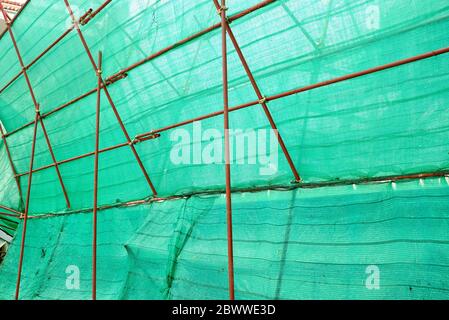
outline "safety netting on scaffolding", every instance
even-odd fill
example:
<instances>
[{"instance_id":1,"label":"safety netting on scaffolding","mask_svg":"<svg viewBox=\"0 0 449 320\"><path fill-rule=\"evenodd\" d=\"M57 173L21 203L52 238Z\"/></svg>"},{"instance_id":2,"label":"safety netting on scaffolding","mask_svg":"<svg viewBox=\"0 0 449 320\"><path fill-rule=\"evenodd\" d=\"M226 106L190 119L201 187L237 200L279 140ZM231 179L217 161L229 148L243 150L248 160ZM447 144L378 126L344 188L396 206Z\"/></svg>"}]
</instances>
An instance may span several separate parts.
<instances>
[{"instance_id":1,"label":"safety netting on scaffolding","mask_svg":"<svg viewBox=\"0 0 449 320\"><path fill-rule=\"evenodd\" d=\"M443 1L377 0L229 0L224 3L213 0L135 0L129 1L31 0L14 19L2 9L6 29L0 40L0 230L13 239L0 271L0 298L53 299L220 299L235 295L236 299L371 298L448 298L449 285L449 210L448 101L449 4Z\"/></svg>"}]
</instances>

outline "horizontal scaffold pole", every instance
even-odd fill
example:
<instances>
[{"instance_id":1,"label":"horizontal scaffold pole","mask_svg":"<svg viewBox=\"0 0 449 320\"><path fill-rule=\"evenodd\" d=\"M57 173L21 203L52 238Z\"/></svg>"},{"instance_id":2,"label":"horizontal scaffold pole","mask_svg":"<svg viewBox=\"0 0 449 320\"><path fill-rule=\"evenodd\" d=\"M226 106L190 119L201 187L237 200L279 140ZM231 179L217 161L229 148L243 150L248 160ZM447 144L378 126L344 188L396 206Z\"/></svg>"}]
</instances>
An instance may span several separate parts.
<instances>
[{"instance_id":1,"label":"horizontal scaffold pole","mask_svg":"<svg viewBox=\"0 0 449 320\"><path fill-rule=\"evenodd\" d=\"M272 101L293 95L323 87L355 78L371 74L396 67L444 54L449 53L449 47L441 49L394 62L355 73L310 85L303 87L291 90L278 94L266 97L266 101ZM159 133L190 124L194 122L200 121L222 115L224 111L219 109L218 111L170 125L144 133L138 135L134 138L135 143L153 139L154 135ZM245 109L254 106L259 105L260 101L258 99L250 102L229 108L229 112L234 112L238 110ZM58 162L58 164L62 164L88 157L94 155L94 151ZM128 146L127 142L98 150L101 153ZM33 172L41 171L52 167L55 164L51 164L35 169ZM29 173L22 173L17 176L23 176Z\"/></svg>"},{"instance_id":2,"label":"horizontal scaffold pole","mask_svg":"<svg viewBox=\"0 0 449 320\"><path fill-rule=\"evenodd\" d=\"M119 71L108 77L105 81L107 86L112 84L119 80L125 78L127 73L171 51L202 36L220 28L222 23L218 23L198 32L156 52L141 60ZM42 119L59 112L93 94L97 91L97 88L93 88L87 92L59 106L48 112L41 115ZM239 13L227 18L231 22L240 19L257 10L263 8L272 3L276 2L278 0L265 0ZM31 121L5 134L6 137L11 136L24 129L32 125L34 121Z\"/></svg>"},{"instance_id":3,"label":"horizontal scaffold pole","mask_svg":"<svg viewBox=\"0 0 449 320\"><path fill-rule=\"evenodd\" d=\"M28 70L42 58L58 44L68 35L73 31L73 25L72 25L61 35L48 46L35 58L28 64L25 67L26 70ZM11 80L0 89L0 94L2 93L11 85L22 75L23 75L23 70L20 70ZM102 10L112 1L110 0L104 2L95 12L95 16L96 15ZM94 17L93 14L91 15L89 20L90 20ZM28 125L32 125L32 122L29 124Z\"/></svg>"},{"instance_id":4,"label":"horizontal scaffold pole","mask_svg":"<svg viewBox=\"0 0 449 320\"><path fill-rule=\"evenodd\" d=\"M230 193L258 192L262 192L270 190L281 191L290 191L300 189L313 189L327 187L333 187L353 185L361 185L387 183L394 183L402 181L423 180L427 179L444 178L449 182L449 170L443 170L445 171L430 172L402 175L394 175L373 177L369 178L349 179L344 179L336 181L327 181L310 183L304 182L300 184L291 184L287 186L283 185L276 185L242 188L233 188ZM225 190L202 190L193 192L169 196L119 203L105 205L98 207L98 211L108 210L114 208L136 206L144 204L148 204L154 202L169 201L204 195L215 195L224 194ZM56 213L54 214L45 214L30 216L29 219L39 219L60 215L60 213ZM75 214L92 212L93 208L85 208L64 213L67 214Z\"/></svg>"}]
</instances>

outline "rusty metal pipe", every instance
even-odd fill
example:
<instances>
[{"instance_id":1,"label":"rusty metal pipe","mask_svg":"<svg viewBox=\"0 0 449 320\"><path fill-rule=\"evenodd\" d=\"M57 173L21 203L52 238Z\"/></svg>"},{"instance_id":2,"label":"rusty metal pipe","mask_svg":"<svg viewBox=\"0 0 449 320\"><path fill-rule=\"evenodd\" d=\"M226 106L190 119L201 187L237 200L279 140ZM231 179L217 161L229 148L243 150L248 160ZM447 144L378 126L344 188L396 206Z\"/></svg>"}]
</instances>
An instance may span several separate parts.
<instances>
[{"instance_id":1,"label":"rusty metal pipe","mask_svg":"<svg viewBox=\"0 0 449 320\"><path fill-rule=\"evenodd\" d=\"M226 20L225 25L227 33L238 55L242 65L258 98L260 103L269 122L272 129L276 132L276 136L279 144L281 148L293 174L296 182L300 182L300 177L295 165L288 151L281 134L280 133L265 100L265 98L259 88L251 70L241 49L228 22ZM215 5L218 11L220 9L220 5L217 0L213 0Z\"/></svg>"},{"instance_id":2,"label":"rusty metal pipe","mask_svg":"<svg viewBox=\"0 0 449 320\"><path fill-rule=\"evenodd\" d=\"M101 76L102 72L102 52L100 51L98 55L98 71L97 76L98 80L97 87L96 114L95 144L94 158L94 167L93 208L93 249L92 272L92 300L96 300L97 270L97 229L98 195L98 176L99 160L100 126L101 100L101 96L102 80Z\"/></svg>"},{"instance_id":3,"label":"rusty metal pipe","mask_svg":"<svg viewBox=\"0 0 449 320\"><path fill-rule=\"evenodd\" d=\"M204 35L221 27L221 23L217 23L205 29L179 41L135 63L130 66L123 69L108 77L105 81L108 86L115 82L113 79L121 79L120 75L122 75L164 54ZM268 5L277 1L278 0L265 0L239 13L228 18L229 21L235 21L242 18L251 13ZM94 88L80 96L48 112L41 115L43 119L66 108L96 92L96 88ZM7 133L6 137L10 136L32 125L34 121L31 121L14 130Z\"/></svg>"},{"instance_id":4,"label":"rusty metal pipe","mask_svg":"<svg viewBox=\"0 0 449 320\"><path fill-rule=\"evenodd\" d=\"M23 225L21 242L19 260L17 280L16 284L15 299L18 300L20 293L21 275L23 266L23 262L25 245L26 238L27 224L29 211L31 191L32 181L33 174L32 173L34 162L37 131L38 121L39 121L38 117L38 113L36 113L35 117L34 134L33 132L32 148L30 162L30 166L28 178L28 182L26 200L25 211L23 217Z\"/></svg>"},{"instance_id":5,"label":"rusty metal pipe","mask_svg":"<svg viewBox=\"0 0 449 320\"><path fill-rule=\"evenodd\" d=\"M224 128L225 170L226 198L227 233L228 265L228 274L229 296L230 300L235 300L234 277L234 267L233 244L232 212L231 180L230 153L229 122L229 99L228 76L227 44L226 26L227 24L226 5L226 1L222 0L221 4L218 8L221 17L222 41L222 66L223 80L224 124Z\"/></svg>"},{"instance_id":6,"label":"rusty metal pipe","mask_svg":"<svg viewBox=\"0 0 449 320\"><path fill-rule=\"evenodd\" d=\"M102 79L103 89L107 99L124 134L131 150L145 178L154 196L157 196L157 192L144 166L127 131L109 92L107 88L106 82ZM66 6L75 28L82 44L88 57L91 62L92 66L98 75L98 68L87 43L77 21L76 20L68 0L64 0Z\"/></svg>"}]
</instances>

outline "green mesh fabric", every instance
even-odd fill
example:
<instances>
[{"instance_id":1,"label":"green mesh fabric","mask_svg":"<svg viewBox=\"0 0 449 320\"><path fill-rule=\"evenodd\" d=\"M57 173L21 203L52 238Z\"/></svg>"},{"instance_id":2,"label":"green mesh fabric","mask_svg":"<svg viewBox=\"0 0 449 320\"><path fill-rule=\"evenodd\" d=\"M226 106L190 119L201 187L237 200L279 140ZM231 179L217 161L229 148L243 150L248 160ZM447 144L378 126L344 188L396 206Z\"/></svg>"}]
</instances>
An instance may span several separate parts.
<instances>
[{"instance_id":1,"label":"green mesh fabric","mask_svg":"<svg viewBox=\"0 0 449 320\"><path fill-rule=\"evenodd\" d=\"M3 141L0 140L0 194L0 204L13 208L14 207L18 209L20 202L20 198L16 183L10 166Z\"/></svg>"},{"instance_id":2,"label":"green mesh fabric","mask_svg":"<svg viewBox=\"0 0 449 320\"><path fill-rule=\"evenodd\" d=\"M447 114L443 101L447 101L448 77L445 67L448 58L444 55L269 103L273 116L304 181L322 181L442 170L448 167L447 144ZM448 46L447 36L449 5L441 1L351 1L278 1L234 22L231 26L264 95L270 95ZM222 109L221 50L220 30L216 29L129 72L129 77L110 86L110 92L131 136ZM211 1L114 1L82 29L94 55L101 49L104 55L104 75L109 76L157 51L220 21ZM28 71L42 112L47 112L96 87L96 77L77 34L73 32ZM136 146L160 195L168 195L223 188L222 165L175 166L168 159L173 144L167 131L160 138ZM29 62L71 25L63 0L31 1L12 27L25 61ZM57 159L63 160L94 150L95 94L47 118L46 123ZM101 156L100 204L143 198L151 194L128 147ZM11 131L34 119L34 109L24 78L22 77L0 95L0 117L6 129ZM75 209L92 207L92 158L61 165L61 171ZM30 212L53 212L63 210L65 205L54 168L35 173ZM288 184L293 178L285 158L280 157L278 174L262 178L256 165L238 165L233 171L233 187L274 184ZM239 105L257 98L231 45L229 55L230 97L231 105ZM7 138L18 173L28 172L32 131L30 126ZM126 141L106 100L103 95L101 147L107 147ZM231 128L268 128L268 122L261 108L257 106L231 114ZM6 83L19 68L11 41L6 34L1 41L2 84ZM35 168L52 163L43 135L39 129ZM369 7L379 5L380 27L376 30L368 29ZM98 6L102 1L71 1L78 15ZM257 1L229 1L229 16L258 3ZM222 128L222 117L202 121L203 128ZM26 177L21 179L24 190L27 183Z\"/></svg>"},{"instance_id":3,"label":"green mesh fabric","mask_svg":"<svg viewBox=\"0 0 449 320\"><path fill-rule=\"evenodd\" d=\"M7 236L12 237L15 233L16 230L19 223L19 219L18 218L10 217L5 217L0 215L0 231L4 233Z\"/></svg>"},{"instance_id":4,"label":"green mesh fabric","mask_svg":"<svg viewBox=\"0 0 449 320\"><path fill-rule=\"evenodd\" d=\"M354 190L352 186L293 191L269 191L258 193L234 194L234 227L236 298L243 299L447 299L449 282L448 267L449 187L444 178L419 182L397 183L393 190L392 184L359 186ZM97 290L99 299L224 299L228 298L225 199L222 195L206 195L133 207L111 209L99 212ZM30 220L21 294L23 299L89 299L91 295L91 259L92 215L85 213ZM14 241L0 270L0 298L9 299L13 297L15 286L19 241ZM366 267L374 263L380 270L380 290L369 290L365 287ZM80 269L80 290L70 290L66 288L67 267L75 265Z\"/></svg>"},{"instance_id":5,"label":"green mesh fabric","mask_svg":"<svg viewBox=\"0 0 449 320\"><path fill-rule=\"evenodd\" d=\"M389 184L236 194L233 198L236 234L236 275L238 298L447 298L446 268L447 186L444 181L403 184L406 190L392 189ZM442 55L270 102L273 117L304 183L330 182L448 170L449 78L446 55ZM263 95L268 96L449 46L449 3L443 1L389 0L278 0L233 22L231 26ZM150 205L101 211L100 218L99 297L104 298L226 298L225 206L221 195L155 202ZM131 137L178 122L223 109L222 82L221 31L218 27L129 71L127 78L108 86L112 97ZM91 214L66 215L66 205L54 166L33 174L29 216L53 214L58 217L30 220L27 237L22 293L25 298L88 298L90 288ZM220 22L212 0L134 0L112 2L81 30L94 56L103 51L103 75L109 76L181 40ZM77 34L73 31L27 71L42 112L47 113L96 87L97 78ZM175 165L169 158L174 144L168 130L158 138L135 145L160 197L224 190L224 167L220 164ZM72 25L63 0L30 1L11 27L26 65ZM96 95L92 94L44 119L57 161L62 161L94 150ZM129 147L124 147L100 154L99 205L120 204L153 196ZM0 120L8 133L34 120L34 107L23 75L0 94ZM93 156L59 165L73 211L92 208L93 188ZM237 189L291 185L292 172L281 152L276 174L261 177L259 164L232 165L232 188ZM230 42L228 46L230 105L235 106L258 99ZM29 171L33 126L27 126L6 137L15 169L20 175ZM19 210L24 210L3 145L0 141L0 204ZM104 148L127 142L105 97L102 92L100 145ZM0 38L0 89L21 70L8 33ZM268 129L270 124L259 105L230 113L231 128ZM17 235L0 272L1 298L12 298L20 239ZM364 269L368 263L379 264L386 278L384 290L367 291L363 283ZM82 270L82 285L79 291L65 291L65 267L76 263ZM37 131L35 168L53 164L41 128ZM227 0L229 17L258 4L260 0ZM76 18L104 1L71 0ZM223 129L222 116L201 121L203 129ZM27 174L19 179L23 191L27 189ZM192 133L193 124L182 127ZM191 146L207 141L191 140Z\"/></svg>"}]
</instances>

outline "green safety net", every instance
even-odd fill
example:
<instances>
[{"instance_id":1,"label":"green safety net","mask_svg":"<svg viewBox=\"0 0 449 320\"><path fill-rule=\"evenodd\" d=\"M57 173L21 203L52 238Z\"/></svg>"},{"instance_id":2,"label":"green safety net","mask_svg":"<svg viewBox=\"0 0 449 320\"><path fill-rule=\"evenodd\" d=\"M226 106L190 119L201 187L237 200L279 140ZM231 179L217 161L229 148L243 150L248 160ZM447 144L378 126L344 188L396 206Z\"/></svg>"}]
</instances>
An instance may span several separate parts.
<instances>
[{"instance_id":1,"label":"green safety net","mask_svg":"<svg viewBox=\"0 0 449 320\"><path fill-rule=\"evenodd\" d=\"M449 283L447 247L449 243L449 185L445 179L433 179L421 184L417 181L405 183L358 186L355 190L352 186L289 191L267 191L259 193L234 194L234 241L236 299L447 299ZM205 195L147 205L106 210L99 213L98 245L97 294L99 299L226 299L228 295L225 199L223 195ZM20 296L24 299L89 299L91 295L91 262L92 214L85 213L30 220ZM9 299L14 295L20 241L14 241L0 271L0 298ZM369 290L366 284L372 264L380 270L380 290ZM74 270L80 275L79 287L71 280Z\"/></svg>"},{"instance_id":2,"label":"green safety net","mask_svg":"<svg viewBox=\"0 0 449 320\"><path fill-rule=\"evenodd\" d=\"M238 298L431 298L447 296L446 261L447 186L444 179L405 184L406 191L387 184L248 193L233 195L236 239L236 284ZM446 54L269 102L269 108L304 183L330 183L397 175L447 171L449 166L448 146L449 116L446 109L449 93ZM99 297L110 298L226 298L226 237L224 199L212 193L224 190L224 164L192 161L211 142L209 137L195 134L198 123L161 133L160 137L135 145L160 197L188 195L188 198L102 211L100 215ZM230 23L263 95L269 96L449 46L449 3L444 1L388 0L277 0ZM91 248L91 215L75 211L93 208L93 156L59 165L72 207L69 213L54 166L33 173L29 214L54 216L30 220L25 251L22 295L28 298L88 298ZM127 77L109 86L109 90L130 137L223 109L222 80L221 29L216 28L165 52L128 72ZM103 76L107 77L221 21L212 0L114 0L81 29L96 60L98 51L103 52ZM74 30L27 71L43 115L97 87L96 74ZM22 127L33 120L35 109L23 75L0 93L0 119L6 132L14 132L6 138L16 172L20 173L21 190L27 190L33 125ZM95 92L44 119L56 159L60 162L95 150ZM26 65L72 25L63 0L30 1L11 27ZM151 198L152 193L128 145L100 154L99 205L110 205ZM235 163L231 164L233 189L292 187L293 174L279 147L276 162L269 167L270 174L262 174L264 150L256 149L254 153L239 153L234 144ZM230 105L235 107L258 99L234 48L228 43ZM232 138L243 138L247 129L263 132L271 127L260 104L230 113L230 127L239 131ZM24 210L4 146L0 141L0 204L19 210ZM101 94L101 149L127 142L106 98ZM10 37L6 32L0 40L0 89L21 70ZM21 225L0 272L1 298L11 298L20 242ZM364 285L365 267L370 263L379 265L386 285L383 290L367 290ZM53 164L42 130L38 127L34 168ZM80 266L82 281L80 290L65 290L66 268L71 264ZM227 0L228 16L233 16L261 2L257 0ZM100 6L104 1L71 0L76 17ZM222 115L201 121L202 134L211 128L223 132ZM178 146L187 151L190 162L175 164L171 155ZM181 143L175 138L187 133L191 140Z\"/></svg>"},{"instance_id":3,"label":"green safety net","mask_svg":"<svg viewBox=\"0 0 449 320\"><path fill-rule=\"evenodd\" d=\"M0 231L4 233L7 237L12 237L14 234L16 230L19 223L19 219L15 217L8 217L0 215Z\"/></svg>"}]
</instances>

